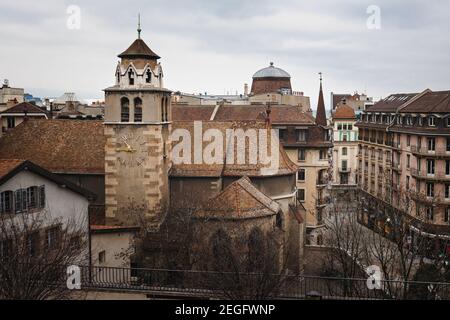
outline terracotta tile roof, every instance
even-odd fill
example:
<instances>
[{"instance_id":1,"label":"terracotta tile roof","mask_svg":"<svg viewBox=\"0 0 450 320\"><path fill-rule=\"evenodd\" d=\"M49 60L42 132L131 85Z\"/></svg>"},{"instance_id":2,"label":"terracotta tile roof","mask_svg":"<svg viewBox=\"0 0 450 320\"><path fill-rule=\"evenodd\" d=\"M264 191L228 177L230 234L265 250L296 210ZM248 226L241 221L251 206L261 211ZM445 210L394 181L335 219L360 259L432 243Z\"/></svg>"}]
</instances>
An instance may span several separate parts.
<instances>
[{"instance_id":1,"label":"terracotta tile roof","mask_svg":"<svg viewBox=\"0 0 450 320\"><path fill-rule=\"evenodd\" d=\"M450 91L436 91L434 92L430 91L425 93L421 96L404 107L401 107L399 111L403 113L403 112L414 113L450 113Z\"/></svg>"},{"instance_id":2,"label":"terracotta tile roof","mask_svg":"<svg viewBox=\"0 0 450 320\"><path fill-rule=\"evenodd\" d=\"M394 112L401 106L416 96L419 93L409 93L405 94L402 93L398 94L393 94L379 101L372 106L368 107L367 107L366 111L369 112Z\"/></svg>"},{"instance_id":3,"label":"terracotta tile roof","mask_svg":"<svg viewBox=\"0 0 450 320\"><path fill-rule=\"evenodd\" d=\"M265 121L267 107L263 105L223 105L218 108L214 118L215 121L251 121L258 120ZM310 114L303 112L296 106L282 105L272 105L270 116L272 124L314 124L315 120ZM172 112L173 120L177 121L198 120L209 120L216 106L174 106Z\"/></svg>"},{"instance_id":4,"label":"terracotta tile roof","mask_svg":"<svg viewBox=\"0 0 450 320\"><path fill-rule=\"evenodd\" d=\"M60 186L68 189L81 195L85 197L89 200L95 200L95 194L88 190L78 186L72 182L65 179L58 175L54 174L47 170L27 160L9 159L0 159L0 184L2 184L10 179L18 173L25 170L29 172L32 172L51 181Z\"/></svg>"},{"instance_id":5,"label":"terracotta tile roof","mask_svg":"<svg viewBox=\"0 0 450 320\"><path fill-rule=\"evenodd\" d=\"M52 172L75 173L87 173L104 174L104 150L105 142L103 121L56 120L30 119L5 133L0 139L0 158L12 158L27 159Z\"/></svg>"},{"instance_id":6,"label":"terracotta tile roof","mask_svg":"<svg viewBox=\"0 0 450 320\"><path fill-rule=\"evenodd\" d=\"M11 172L19 166L24 162L24 160L14 159L0 159L0 179L2 178Z\"/></svg>"},{"instance_id":7,"label":"terracotta tile roof","mask_svg":"<svg viewBox=\"0 0 450 320\"><path fill-rule=\"evenodd\" d=\"M205 121L210 120L212 114L214 110L215 106L180 106L172 105L172 119L176 121L189 121L198 120Z\"/></svg>"},{"instance_id":8,"label":"terracotta tile roof","mask_svg":"<svg viewBox=\"0 0 450 320\"><path fill-rule=\"evenodd\" d=\"M273 171L264 171L269 168L271 164L263 164L259 162L255 164L249 163L248 159L249 149L249 143L245 143L246 151L246 163L242 164L226 164L197 164L193 163L194 155L194 149L193 145L194 141L192 137L191 142L191 157L192 163L173 164L171 170L170 175L176 177L208 177L231 176L239 177L244 176L256 177L259 176L288 175L296 172L298 168L289 158L280 143L279 153L278 157L279 161L278 167ZM223 144L225 147L226 133L226 129L241 129L245 131L249 129L266 129L266 122L256 121L230 121L226 122L212 121L202 122L203 132L209 129L217 129L222 132ZM172 126L172 130L181 129L186 129L194 137L194 121L175 121ZM234 155L237 156L237 143L235 143ZM203 150L210 142L203 142ZM174 145L179 142L173 141Z\"/></svg>"},{"instance_id":9,"label":"terracotta tile roof","mask_svg":"<svg viewBox=\"0 0 450 320\"><path fill-rule=\"evenodd\" d=\"M228 185L221 193L207 202L203 208L194 214L194 217L199 218L239 219L255 218L276 215L280 209L280 205L269 197L261 192L253 185L248 177L244 177Z\"/></svg>"},{"instance_id":10,"label":"terracotta tile roof","mask_svg":"<svg viewBox=\"0 0 450 320\"><path fill-rule=\"evenodd\" d=\"M7 109L2 112L0 112L0 116L2 114L22 114L26 112L26 113L33 114L42 114L44 117L46 114L46 112L40 108L30 103L26 102L22 102L22 103L17 104Z\"/></svg>"},{"instance_id":11,"label":"terracotta tile roof","mask_svg":"<svg viewBox=\"0 0 450 320\"><path fill-rule=\"evenodd\" d=\"M132 58L141 57L151 59L160 59L160 56L153 52L142 39L136 39L130 46L130 47L120 54L119 53L118 57L123 58Z\"/></svg>"},{"instance_id":12,"label":"terracotta tile roof","mask_svg":"<svg viewBox=\"0 0 450 320\"><path fill-rule=\"evenodd\" d=\"M333 119L354 119L356 118L354 110L352 108L345 104L340 104L342 105L339 105L333 114Z\"/></svg>"}]
</instances>

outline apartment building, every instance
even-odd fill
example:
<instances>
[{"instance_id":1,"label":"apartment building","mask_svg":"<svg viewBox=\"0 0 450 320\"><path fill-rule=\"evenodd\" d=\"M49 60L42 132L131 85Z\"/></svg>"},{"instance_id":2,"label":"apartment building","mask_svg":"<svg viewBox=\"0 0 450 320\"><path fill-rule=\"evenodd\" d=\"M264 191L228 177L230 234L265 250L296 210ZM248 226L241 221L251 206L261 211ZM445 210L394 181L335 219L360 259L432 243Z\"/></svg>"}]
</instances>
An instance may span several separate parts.
<instances>
[{"instance_id":1,"label":"apartment building","mask_svg":"<svg viewBox=\"0 0 450 320\"><path fill-rule=\"evenodd\" d=\"M332 115L333 137L333 175L332 188L336 191L338 195L344 195L350 189L355 189L356 185L357 158L358 152L358 129L355 125L356 121L355 111L344 103L338 107Z\"/></svg>"},{"instance_id":2,"label":"apartment building","mask_svg":"<svg viewBox=\"0 0 450 320\"><path fill-rule=\"evenodd\" d=\"M360 212L360 221L371 228L383 224L381 211L384 206L394 207L404 214L413 238L419 234L430 239L430 248L438 249L449 240L450 231L450 91L434 92L428 89L421 93L403 94L392 94L366 110L356 125L359 129L359 145L357 181L359 189L367 199L368 209Z\"/></svg>"}]
</instances>

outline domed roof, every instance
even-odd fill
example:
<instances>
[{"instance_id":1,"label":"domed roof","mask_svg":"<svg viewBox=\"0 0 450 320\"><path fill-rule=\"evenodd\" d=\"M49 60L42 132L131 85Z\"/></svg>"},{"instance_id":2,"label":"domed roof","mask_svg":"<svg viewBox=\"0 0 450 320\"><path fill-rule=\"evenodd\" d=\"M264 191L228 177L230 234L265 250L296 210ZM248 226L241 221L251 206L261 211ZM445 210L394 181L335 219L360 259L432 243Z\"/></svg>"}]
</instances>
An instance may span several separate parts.
<instances>
[{"instance_id":1,"label":"domed roof","mask_svg":"<svg viewBox=\"0 0 450 320\"><path fill-rule=\"evenodd\" d=\"M274 66L273 62L271 62L269 67L264 68L256 72L253 76L253 78L264 78L268 77L285 78L290 78L290 76L287 72L282 69L275 67Z\"/></svg>"}]
</instances>

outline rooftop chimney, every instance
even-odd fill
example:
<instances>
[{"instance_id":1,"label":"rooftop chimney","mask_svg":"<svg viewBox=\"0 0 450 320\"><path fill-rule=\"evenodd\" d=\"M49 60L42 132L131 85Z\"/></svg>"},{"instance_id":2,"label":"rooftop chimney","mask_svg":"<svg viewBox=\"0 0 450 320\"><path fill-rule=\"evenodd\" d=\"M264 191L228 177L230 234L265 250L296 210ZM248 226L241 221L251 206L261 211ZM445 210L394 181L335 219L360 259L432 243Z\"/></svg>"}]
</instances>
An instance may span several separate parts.
<instances>
[{"instance_id":1,"label":"rooftop chimney","mask_svg":"<svg viewBox=\"0 0 450 320\"><path fill-rule=\"evenodd\" d=\"M247 96L248 96L248 85L246 82L244 85L244 95Z\"/></svg>"}]
</instances>

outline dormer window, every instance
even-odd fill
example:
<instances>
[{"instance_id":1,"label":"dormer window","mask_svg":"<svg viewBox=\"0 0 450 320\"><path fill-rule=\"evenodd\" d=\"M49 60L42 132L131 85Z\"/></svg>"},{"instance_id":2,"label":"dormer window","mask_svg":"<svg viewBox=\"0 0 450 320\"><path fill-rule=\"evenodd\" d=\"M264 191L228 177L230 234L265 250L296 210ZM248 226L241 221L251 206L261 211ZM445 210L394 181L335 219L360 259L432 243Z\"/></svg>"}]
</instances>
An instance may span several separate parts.
<instances>
[{"instance_id":1,"label":"dormer window","mask_svg":"<svg viewBox=\"0 0 450 320\"><path fill-rule=\"evenodd\" d=\"M118 70L116 74L117 80L117 84L120 84L120 73Z\"/></svg>"},{"instance_id":2,"label":"dormer window","mask_svg":"<svg viewBox=\"0 0 450 320\"><path fill-rule=\"evenodd\" d=\"M147 69L146 73L146 77L145 79L146 83L151 83L151 76L152 74L150 69Z\"/></svg>"},{"instance_id":3,"label":"dormer window","mask_svg":"<svg viewBox=\"0 0 450 320\"><path fill-rule=\"evenodd\" d=\"M134 72L130 69L128 73L129 85L134 85Z\"/></svg>"},{"instance_id":4,"label":"dormer window","mask_svg":"<svg viewBox=\"0 0 450 320\"><path fill-rule=\"evenodd\" d=\"M297 141L302 142L306 141L306 130L300 129L302 130L297 130Z\"/></svg>"},{"instance_id":5,"label":"dormer window","mask_svg":"<svg viewBox=\"0 0 450 320\"><path fill-rule=\"evenodd\" d=\"M446 120L446 126L449 127L450 127L450 117L447 117Z\"/></svg>"},{"instance_id":6,"label":"dormer window","mask_svg":"<svg viewBox=\"0 0 450 320\"><path fill-rule=\"evenodd\" d=\"M422 117L419 116L418 119L418 125L421 126L423 125L423 121Z\"/></svg>"},{"instance_id":7,"label":"dormer window","mask_svg":"<svg viewBox=\"0 0 450 320\"><path fill-rule=\"evenodd\" d=\"M436 124L436 118L432 116L431 116L429 117L428 118L428 126L435 126Z\"/></svg>"}]
</instances>

